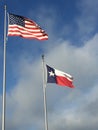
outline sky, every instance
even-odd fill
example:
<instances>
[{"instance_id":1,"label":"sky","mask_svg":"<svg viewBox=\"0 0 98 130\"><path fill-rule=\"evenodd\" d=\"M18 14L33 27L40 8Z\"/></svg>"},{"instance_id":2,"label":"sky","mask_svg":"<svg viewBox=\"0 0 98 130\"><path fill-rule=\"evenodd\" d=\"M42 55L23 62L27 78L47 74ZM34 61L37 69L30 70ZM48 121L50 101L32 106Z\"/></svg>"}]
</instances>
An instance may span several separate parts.
<instances>
[{"instance_id":1,"label":"sky","mask_svg":"<svg viewBox=\"0 0 98 130\"><path fill-rule=\"evenodd\" d=\"M4 5L7 4L7 12L16 14L24 16L35 21L39 25L47 32L49 39L45 41L32 40L26 39L19 37L7 37L6 60L6 119L5 124L7 130L41 130L45 129L44 124L44 112L43 89L43 76L42 57L43 53L45 57L45 63L52 67L70 74L74 77L73 83L75 87L74 89L67 87L62 87L55 84L47 84L46 87L47 111L48 119L48 126L49 130L98 130L98 59L98 0L35 0L31 0L27 1L23 0L4 0L6 1L0 0L0 65L0 117L0 128L1 130L2 110L2 101L3 67L3 62L4 30Z\"/></svg>"}]
</instances>

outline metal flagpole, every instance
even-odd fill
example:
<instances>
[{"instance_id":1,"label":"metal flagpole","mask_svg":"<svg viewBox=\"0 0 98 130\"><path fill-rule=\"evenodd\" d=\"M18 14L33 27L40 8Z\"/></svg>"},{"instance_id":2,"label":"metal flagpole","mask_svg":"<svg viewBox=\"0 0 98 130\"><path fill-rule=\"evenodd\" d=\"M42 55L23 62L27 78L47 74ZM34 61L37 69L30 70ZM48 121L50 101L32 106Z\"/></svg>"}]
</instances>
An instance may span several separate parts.
<instances>
[{"instance_id":1,"label":"metal flagpole","mask_svg":"<svg viewBox=\"0 0 98 130\"><path fill-rule=\"evenodd\" d=\"M44 59L44 55L42 55L42 59L43 69L43 86L44 100L44 108L45 122L45 130L48 130L48 122L47 113L47 109L46 96L46 83L45 70L45 66Z\"/></svg>"},{"instance_id":2,"label":"metal flagpole","mask_svg":"<svg viewBox=\"0 0 98 130\"><path fill-rule=\"evenodd\" d=\"M3 90L2 103L2 130L5 130L5 114L6 100L6 4L4 7L5 12L4 21L4 55L3 68L4 66L3 71Z\"/></svg>"}]
</instances>

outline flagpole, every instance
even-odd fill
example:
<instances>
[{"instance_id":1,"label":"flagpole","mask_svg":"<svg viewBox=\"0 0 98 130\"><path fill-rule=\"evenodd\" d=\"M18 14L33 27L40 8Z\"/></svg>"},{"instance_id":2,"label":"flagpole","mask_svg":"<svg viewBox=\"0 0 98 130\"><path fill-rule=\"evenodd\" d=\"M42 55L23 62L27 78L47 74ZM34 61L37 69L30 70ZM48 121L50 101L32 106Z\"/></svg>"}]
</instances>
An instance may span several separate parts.
<instances>
[{"instance_id":1,"label":"flagpole","mask_svg":"<svg viewBox=\"0 0 98 130\"><path fill-rule=\"evenodd\" d=\"M42 55L42 59L43 71L43 86L44 100L44 109L45 123L45 130L48 130L48 122L47 113L47 109L46 96L46 81L45 72L45 68L44 55Z\"/></svg>"},{"instance_id":2,"label":"flagpole","mask_svg":"<svg viewBox=\"0 0 98 130\"><path fill-rule=\"evenodd\" d=\"M4 57L3 61L4 59L3 64L3 90L2 103L2 130L5 130L5 114L6 100L6 4L4 7L5 12L4 19Z\"/></svg>"}]
</instances>

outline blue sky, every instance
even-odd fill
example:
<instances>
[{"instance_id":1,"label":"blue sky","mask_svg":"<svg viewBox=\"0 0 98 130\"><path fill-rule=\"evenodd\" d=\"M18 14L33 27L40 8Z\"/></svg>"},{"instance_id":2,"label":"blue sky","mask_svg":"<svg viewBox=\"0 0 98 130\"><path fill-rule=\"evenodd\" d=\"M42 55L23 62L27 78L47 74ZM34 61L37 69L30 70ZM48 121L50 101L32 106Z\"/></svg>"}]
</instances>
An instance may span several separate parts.
<instances>
[{"instance_id":1,"label":"blue sky","mask_svg":"<svg viewBox=\"0 0 98 130\"><path fill-rule=\"evenodd\" d=\"M0 52L0 104L2 103L2 85L3 63L3 47L4 9L4 5L6 2L8 12L27 17L33 20L43 28L47 33L50 39L46 41L41 41L24 39L19 37L8 37L7 43L6 76L6 130L43 130L44 128L43 92L42 65L42 61L41 57L43 53L45 56L45 62L49 65L55 68L68 73L74 77L74 81L75 89L71 89L67 87L61 87L54 84L47 84L46 93L47 91L47 98L48 120L49 129L54 130L98 130L98 59L98 19L98 0L62 0L58 1L54 0L38 0L34 1L14 0L7 1L0 0ZM0 107L0 123L1 121L2 104ZM1 129L1 123L0 124Z\"/></svg>"}]
</instances>

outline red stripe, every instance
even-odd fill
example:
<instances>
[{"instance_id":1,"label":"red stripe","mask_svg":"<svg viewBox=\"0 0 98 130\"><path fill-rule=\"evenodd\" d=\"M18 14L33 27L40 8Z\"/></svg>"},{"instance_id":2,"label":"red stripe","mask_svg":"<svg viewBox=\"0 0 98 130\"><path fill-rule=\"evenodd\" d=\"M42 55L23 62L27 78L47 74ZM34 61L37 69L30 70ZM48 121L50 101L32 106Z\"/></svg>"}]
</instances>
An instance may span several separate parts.
<instances>
[{"instance_id":1,"label":"red stripe","mask_svg":"<svg viewBox=\"0 0 98 130\"><path fill-rule=\"evenodd\" d=\"M72 83L73 82L64 77L60 76L56 76L57 84L63 86L67 86L71 88L75 88L74 87Z\"/></svg>"}]
</instances>

